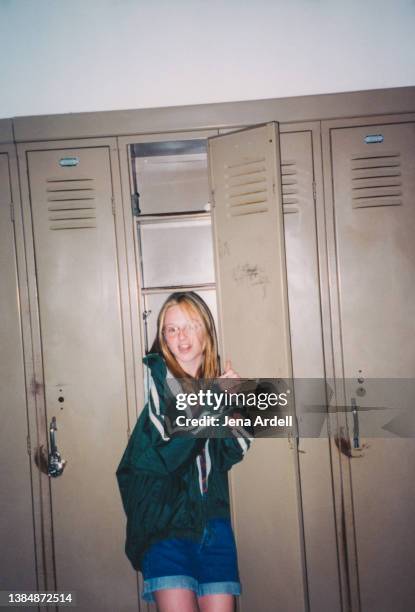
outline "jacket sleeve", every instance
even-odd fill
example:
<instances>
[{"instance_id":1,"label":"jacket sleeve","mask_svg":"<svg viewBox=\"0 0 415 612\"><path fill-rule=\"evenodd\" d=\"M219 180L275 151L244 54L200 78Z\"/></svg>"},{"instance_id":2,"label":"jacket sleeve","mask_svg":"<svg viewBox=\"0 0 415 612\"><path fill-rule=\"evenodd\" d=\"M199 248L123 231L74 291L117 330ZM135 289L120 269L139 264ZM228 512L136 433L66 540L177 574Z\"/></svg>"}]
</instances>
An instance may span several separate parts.
<instances>
[{"instance_id":1,"label":"jacket sleeve","mask_svg":"<svg viewBox=\"0 0 415 612\"><path fill-rule=\"evenodd\" d=\"M204 440L196 437L176 437L172 439L166 439L162 437L153 424L148 423L148 436L151 440L150 444L144 449L140 448L137 449L133 448L131 459L131 464L135 469L158 475L164 476L174 472L179 472L185 469L189 462L193 461L203 446Z\"/></svg>"},{"instance_id":2,"label":"jacket sleeve","mask_svg":"<svg viewBox=\"0 0 415 612\"><path fill-rule=\"evenodd\" d=\"M156 386L150 375L146 379L147 383L145 391L146 403L133 431L117 473L118 479L123 470L140 470L155 475L163 476L185 469L189 462L193 461L201 449L205 440L194 436L174 437L169 436L168 418L165 414L165 407L160 399Z\"/></svg>"},{"instance_id":3,"label":"jacket sleeve","mask_svg":"<svg viewBox=\"0 0 415 612\"><path fill-rule=\"evenodd\" d=\"M128 507L130 495L137 478L154 477L166 477L173 473L179 474L186 469L189 463L195 460L205 442L204 438L188 437L170 439L160 427L161 423L158 416L159 426L148 414L154 409L150 400L146 405L135 426L116 472L118 484L125 512L128 514Z\"/></svg>"},{"instance_id":4,"label":"jacket sleeve","mask_svg":"<svg viewBox=\"0 0 415 612\"><path fill-rule=\"evenodd\" d=\"M220 471L227 471L235 464L243 459L253 440L252 431L242 427L236 427L229 431L229 437L219 438L211 438L209 441L209 451L213 469Z\"/></svg>"}]
</instances>

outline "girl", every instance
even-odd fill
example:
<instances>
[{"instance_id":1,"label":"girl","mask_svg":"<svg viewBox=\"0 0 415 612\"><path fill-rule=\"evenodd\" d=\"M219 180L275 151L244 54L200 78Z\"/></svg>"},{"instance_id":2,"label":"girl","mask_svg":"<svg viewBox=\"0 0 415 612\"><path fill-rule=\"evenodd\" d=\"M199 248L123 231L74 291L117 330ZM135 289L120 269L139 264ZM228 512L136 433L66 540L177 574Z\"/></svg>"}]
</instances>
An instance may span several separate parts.
<instances>
[{"instance_id":1,"label":"girl","mask_svg":"<svg viewBox=\"0 0 415 612\"><path fill-rule=\"evenodd\" d=\"M238 378L229 361L221 377L214 320L205 302L194 292L173 293L163 305L158 317L157 336L150 353L145 357L146 403L131 436L117 471L118 482L127 519L126 553L134 568L142 572L144 581L143 600L156 601L159 612L233 612L235 596L241 593L238 571L235 542L230 521L228 481L227 474L232 465L241 460L249 446L251 439L246 431L240 430L239 437L213 438L207 439L193 436L169 437L167 405L175 396L169 393L168 379L180 379L183 388L195 378Z\"/></svg>"}]
</instances>

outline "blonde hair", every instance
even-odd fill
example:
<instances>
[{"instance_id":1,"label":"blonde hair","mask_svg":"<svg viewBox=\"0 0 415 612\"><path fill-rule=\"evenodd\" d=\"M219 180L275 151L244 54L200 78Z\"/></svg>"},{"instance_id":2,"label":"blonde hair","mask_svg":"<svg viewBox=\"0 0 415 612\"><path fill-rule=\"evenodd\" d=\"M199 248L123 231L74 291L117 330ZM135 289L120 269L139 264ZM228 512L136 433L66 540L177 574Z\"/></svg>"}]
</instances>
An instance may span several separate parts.
<instances>
[{"instance_id":1,"label":"blonde hair","mask_svg":"<svg viewBox=\"0 0 415 612\"><path fill-rule=\"evenodd\" d=\"M202 322L204 334L204 347L203 360L195 378L214 378L220 375L220 368L218 352L216 331L213 317L207 305L201 297L194 292L175 292L169 296L163 305L158 316L157 327L157 335L150 352L158 352L164 357L167 366L175 378L192 378L181 367L167 345L163 332L165 316L168 309L172 306L180 306L191 316L197 316Z\"/></svg>"}]
</instances>

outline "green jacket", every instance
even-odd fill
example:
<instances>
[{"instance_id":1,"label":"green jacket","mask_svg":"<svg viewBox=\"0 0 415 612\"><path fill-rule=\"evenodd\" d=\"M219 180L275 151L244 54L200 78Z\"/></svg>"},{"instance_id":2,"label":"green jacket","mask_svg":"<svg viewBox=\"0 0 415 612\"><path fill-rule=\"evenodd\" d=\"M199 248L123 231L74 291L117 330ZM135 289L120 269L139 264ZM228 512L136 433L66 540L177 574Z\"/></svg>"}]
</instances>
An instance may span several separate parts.
<instances>
[{"instance_id":1,"label":"green jacket","mask_svg":"<svg viewBox=\"0 0 415 612\"><path fill-rule=\"evenodd\" d=\"M252 440L246 431L241 437L217 438L179 437L169 438L165 427L164 418L166 411L166 385L167 369L163 358L158 354L149 354L144 359L146 375L146 403L130 437L116 474L127 521L125 551L134 568L140 570L143 554L154 542L171 537L182 537L197 539L201 538L207 519L217 517L230 517L228 480L228 470L236 463L242 459ZM205 447L208 490L203 496L201 490L201 474L199 453Z\"/></svg>"}]
</instances>

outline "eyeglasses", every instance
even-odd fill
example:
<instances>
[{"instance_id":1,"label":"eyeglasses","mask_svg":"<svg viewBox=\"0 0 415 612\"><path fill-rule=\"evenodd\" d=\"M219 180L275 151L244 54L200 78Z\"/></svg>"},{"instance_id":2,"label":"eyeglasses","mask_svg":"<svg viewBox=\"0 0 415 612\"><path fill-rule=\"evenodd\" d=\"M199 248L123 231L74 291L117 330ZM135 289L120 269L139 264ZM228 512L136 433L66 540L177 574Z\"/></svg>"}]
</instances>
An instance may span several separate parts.
<instances>
[{"instance_id":1,"label":"eyeglasses","mask_svg":"<svg viewBox=\"0 0 415 612\"><path fill-rule=\"evenodd\" d=\"M199 331L202 327L201 323L194 321L196 322L191 322L187 323L183 326L171 325L166 325L163 329L163 333L165 337L170 339L178 336L181 331L187 335L192 335Z\"/></svg>"}]
</instances>

